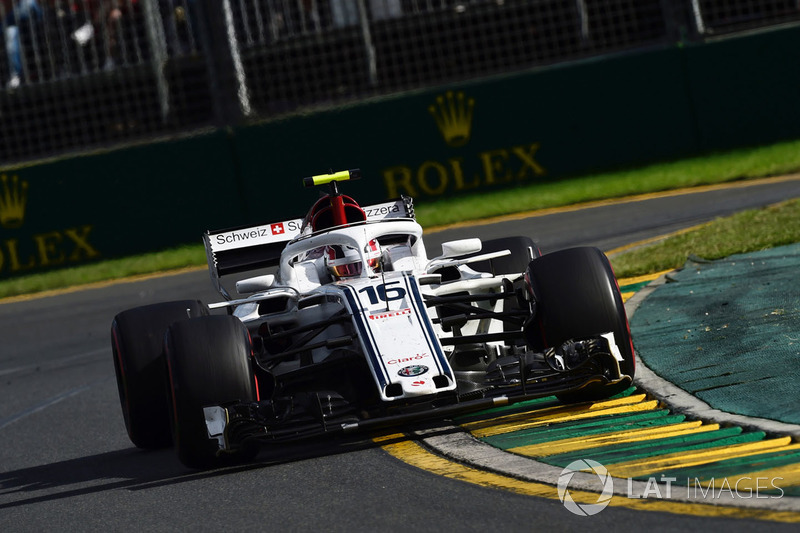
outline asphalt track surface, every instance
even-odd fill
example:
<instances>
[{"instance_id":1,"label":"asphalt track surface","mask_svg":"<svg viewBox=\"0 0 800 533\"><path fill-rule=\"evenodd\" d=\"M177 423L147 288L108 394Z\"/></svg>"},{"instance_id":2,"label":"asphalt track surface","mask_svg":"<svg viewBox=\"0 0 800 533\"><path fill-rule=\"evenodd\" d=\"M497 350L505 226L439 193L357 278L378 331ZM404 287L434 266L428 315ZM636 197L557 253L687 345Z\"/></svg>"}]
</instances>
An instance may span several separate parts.
<instances>
[{"instance_id":1,"label":"asphalt track surface","mask_svg":"<svg viewBox=\"0 0 800 533\"><path fill-rule=\"evenodd\" d=\"M447 478L398 460L369 437L262 452L256 464L206 472L192 472L180 465L171 451L146 452L133 448L127 438L119 406L109 340L110 321L119 310L158 301L188 298L217 301L206 272L191 272L0 305L0 530L5 531L41 531L55 527L68 531L256 530L261 531L405 531L416 528L432 531L518 531L583 529L677 531L725 528L730 531L797 531L797 525L742 519L690 516L610 507L590 518L573 515L557 500L534 497ZM727 187L689 194L657 197L432 233L425 241L432 256L443 241L472 236L491 238L515 234L532 235L545 253L572 246L593 245L608 251L627 244L695 225L742 209L770 204L800 195L800 178L743 187Z\"/></svg>"}]
</instances>

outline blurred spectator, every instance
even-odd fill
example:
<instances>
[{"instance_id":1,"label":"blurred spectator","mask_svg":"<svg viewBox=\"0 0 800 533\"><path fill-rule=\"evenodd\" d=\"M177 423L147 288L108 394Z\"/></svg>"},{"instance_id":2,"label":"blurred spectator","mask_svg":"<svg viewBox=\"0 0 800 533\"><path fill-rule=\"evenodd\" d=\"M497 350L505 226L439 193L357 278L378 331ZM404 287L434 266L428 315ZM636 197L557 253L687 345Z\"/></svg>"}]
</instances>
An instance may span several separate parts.
<instances>
[{"instance_id":1,"label":"blurred spectator","mask_svg":"<svg viewBox=\"0 0 800 533\"><path fill-rule=\"evenodd\" d=\"M35 32L42 20L42 11L37 0L2 0L3 19L5 42L9 65L10 75L7 86L11 88L19 87L24 73L21 34L20 30L21 26L27 26Z\"/></svg>"},{"instance_id":2,"label":"blurred spectator","mask_svg":"<svg viewBox=\"0 0 800 533\"><path fill-rule=\"evenodd\" d=\"M123 8L124 0L101 0L95 3L95 11L93 19L96 28L100 28L104 41L105 63L103 68L107 69L113 68L116 62L120 60L120 49L121 27L123 16ZM131 6L138 4L138 0L129 0Z\"/></svg>"},{"instance_id":3,"label":"blurred spectator","mask_svg":"<svg viewBox=\"0 0 800 533\"><path fill-rule=\"evenodd\" d=\"M355 1L347 0L331 0L331 7L333 23L334 27L343 27L357 24L359 20L359 16L357 3Z\"/></svg>"},{"instance_id":4,"label":"blurred spectator","mask_svg":"<svg viewBox=\"0 0 800 533\"><path fill-rule=\"evenodd\" d=\"M370 19L373 21L388 19L402 16L403 12L400 0L369 0Z\"/></svg>"},{"instance_id":5,"label":"blurred spectator","mask_svg":"<svg viewBox=\"0 0 800 533\"><path fill-rule=\"evenodd\" d=\"M199 24L199 16L197 0L158 0L160 12L165 31L165 36L170 55L182 55L200 51L202 47Z\"/></svg>"},{"instance_id":6,"label":"blurred spectator","mask_svg":"<svg viewBox=\"0 0 800 533\"><path fill-rule=\"evenodd\" d=\"M258 34L262 33L260 27L264 26L268 34L267 39L273 41L310 32L319 32L323 27L328 25L325 14L320 12L319 0L261 0L253 4L254 8L251 23L258 27ZM245 29L248 44L254 42L249 27ZM260 40L265 41L264 36Z\"/></svg>"},{"instance_id":7,"label":"blurred spectator","mask_svg":"<svg viewBox=\"0 0 800 533\"><path fill-rule=\"evenodd\" d=\"M125 26L135 27L138 22L139 14L139 0L74 0L73 9L84 13L87 17L88 24L84 24L73 33L72 37L80 46L85 46L90 42L99 49L99 58L103 63L103 68L107 70L112 68L118 63L125 63L137 58L129 57L135 55L141 56L135 42L126 44Z\"/></svg>"},{"instance_id":8,"label":"blurred spectator","mask_svg":"<svg viewBox=\"0 0 800 533\"><path fill-rule=\"evenodd\" d=\"M354 0L331 0L331 8L333 23L335 27L341 27L359 24L359 12L358 1ZM401 16L403 12L400 0L363 0L365 7L368 5L369 20L373 21L382 20Z\"/></svg>"}]
</instances>

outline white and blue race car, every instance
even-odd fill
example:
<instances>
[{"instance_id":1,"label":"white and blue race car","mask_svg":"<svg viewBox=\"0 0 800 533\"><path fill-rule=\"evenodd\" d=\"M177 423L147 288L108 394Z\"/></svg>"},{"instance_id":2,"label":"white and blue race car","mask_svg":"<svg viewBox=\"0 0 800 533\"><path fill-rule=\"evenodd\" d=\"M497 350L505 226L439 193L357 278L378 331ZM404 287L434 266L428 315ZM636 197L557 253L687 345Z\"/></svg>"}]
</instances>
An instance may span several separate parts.
<instances>
[{"instance_id":1,"label":"white and blue race car","mask_svg":"<svg viewBox=\"0 0 800 533\"><path fill-rule=\"evenodd\" d=\"M444 243L440 256L428 257L410 197L364 207L339 191L339 183L361 177L357 170L305 178L306 186L327 185L330 189L303 218L204 234L212 282L225 300L208 306L193 300L155 304L120 312L112 323L112 346L123 414L131 441L140 448L175 447L182 463L195 468L212 467L230 459L252 459L263 445L402 424L551 395L570 402L608 397L631 385L634 372L634 354L622 299L607 257L596 248L578 247L543 255L528 237L511 237L482 242L475 238ZM222 284L236 274L235 290Z\"/></svg>"}]
</instances>

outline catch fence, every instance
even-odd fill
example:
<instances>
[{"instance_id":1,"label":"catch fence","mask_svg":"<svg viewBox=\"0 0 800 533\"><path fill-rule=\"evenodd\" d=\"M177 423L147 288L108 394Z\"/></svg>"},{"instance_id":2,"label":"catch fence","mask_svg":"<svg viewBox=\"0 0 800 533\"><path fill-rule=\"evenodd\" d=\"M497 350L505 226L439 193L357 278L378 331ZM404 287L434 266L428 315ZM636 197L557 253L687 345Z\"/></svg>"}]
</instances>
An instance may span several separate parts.
<instances>
[{"instance_id":1,"label":"catch fence","mask_svg":"<svg viewBox=\"0 0 800 533\"><path fill-rule=\"evenodd\" d=\"M800 20L800 0L221 0L1 0L0 107L0 165L170 136L203 128L239 125L411 90L518 71L604 54L714 38L728 34Z\"/></svg>"}]
</instances>

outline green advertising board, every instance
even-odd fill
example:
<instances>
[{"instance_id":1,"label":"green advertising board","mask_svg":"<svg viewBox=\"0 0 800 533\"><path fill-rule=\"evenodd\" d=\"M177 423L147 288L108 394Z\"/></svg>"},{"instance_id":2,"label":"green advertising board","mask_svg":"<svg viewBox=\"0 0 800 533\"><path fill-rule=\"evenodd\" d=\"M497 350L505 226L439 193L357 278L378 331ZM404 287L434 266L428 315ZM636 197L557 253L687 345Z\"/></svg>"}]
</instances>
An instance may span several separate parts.
<instances>
[{"instance_id":1,"label":"green advertising board","mask_svg":"<svg viewBox=\"0 0 800 533\"><path fill-rule=\"evenodd\" d=\"M53 268L67 267L90 261L156 250L187 242L199 242L207 224L224 224L244 219L234 176L227 135L221 131L178 141L165 142L3 170L0 174L0 279Z\"/></svg>"},{"instance_id":2,"label":"green advertising board","mask_svg":"<svg viewBox=\"0 0 800 533\"><path fill-rule=\"evenodd\" d=\"M745 37L722 39L700 45L693 45L686 48L686 85L691 92L699 137L697 149L701 151L724 150L735 147L771 143L800 136L800 32L800 26L792 26L770 31L762 31Z\"/></svg>"},{"instance_id":3,"label":"green advertising board","mask_svg":"<svg viewBox=\"0 0 800 533\"><path fill-rule=\"evenodd\" d=\"M365 182L355 187L361 201L375 201L407 194L421 201L494 188L530 184L540 180L563 179L571 175L619 165L640 163L690 153L697 144L682 74L682 54L677 48L619 57L612 60L587 60L578 65L548 68L522 74L428 90L277 122L237 129L235 139L251 220L271 219L298 214L290 211L308 203L297 178L333 169L361 167ZM266 205L262 193L267 190L279 193L286 202Z\"/></svg>"}]
</instances>

